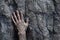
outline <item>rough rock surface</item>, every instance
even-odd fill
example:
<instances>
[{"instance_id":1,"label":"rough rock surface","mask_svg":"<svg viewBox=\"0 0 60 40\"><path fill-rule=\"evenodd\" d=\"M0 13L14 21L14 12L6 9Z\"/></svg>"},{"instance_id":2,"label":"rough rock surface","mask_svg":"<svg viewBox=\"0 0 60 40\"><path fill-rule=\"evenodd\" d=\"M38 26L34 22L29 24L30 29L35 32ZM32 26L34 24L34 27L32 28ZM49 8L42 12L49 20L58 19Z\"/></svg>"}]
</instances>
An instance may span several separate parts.
<instances>
[{"instance_id":1,"label":"rough rock surface","mask_svg":"<svg viewBox=\"0 0 60 40\"><path fill-rule=\"evenodd\" d=\"M11 18L12 12L13 12L18 9L20 11L23 13L25 18L28 17L29 17L30 22L29 20L29 26L26 32L27 32L27 40L60 40L60 0L0 0L0 40L18 40L18 37L17 32L15 26L12 21Z\"/></svg>"}]
</instances>

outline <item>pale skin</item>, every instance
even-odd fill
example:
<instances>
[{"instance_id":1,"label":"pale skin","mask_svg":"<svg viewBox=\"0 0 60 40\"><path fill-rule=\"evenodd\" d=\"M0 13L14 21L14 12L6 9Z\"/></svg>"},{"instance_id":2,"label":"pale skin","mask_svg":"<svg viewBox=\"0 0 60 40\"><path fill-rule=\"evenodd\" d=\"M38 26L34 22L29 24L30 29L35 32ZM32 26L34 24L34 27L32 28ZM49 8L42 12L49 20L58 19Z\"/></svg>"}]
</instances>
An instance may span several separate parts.
<instances>
[{"instance_id":1,"label":"pale skin","mask_svg":"<svg viewBox=\"0 0 60 40\"><path fill-rule=\"evenodd\" d=\"M26 30L28 26L28 18L26 19L26 22L24 20L23 14L21 13L18 10L16 10L16 13L14 11L12 16L12 20L16 26L18 30L19 40L26 40ZM19 13L20 13L20 14Z\"/></svg>"}]
</instances>

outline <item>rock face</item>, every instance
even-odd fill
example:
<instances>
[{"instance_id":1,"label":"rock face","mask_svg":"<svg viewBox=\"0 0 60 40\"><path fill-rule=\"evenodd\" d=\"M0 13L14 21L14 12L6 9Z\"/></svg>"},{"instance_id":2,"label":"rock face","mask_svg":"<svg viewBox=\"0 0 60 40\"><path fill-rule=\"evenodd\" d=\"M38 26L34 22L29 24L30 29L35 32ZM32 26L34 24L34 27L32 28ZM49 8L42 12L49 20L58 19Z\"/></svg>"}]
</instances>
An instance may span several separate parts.
<instances>
[{"instance_id":1,"label":"rock face","mask_svg":"<svg viewBox=\"0 0 60 40\"><path fill-rule=\"evenodd\" d=\"M17 32L15 26L11 20L11 18L12 12L13 12L18 9L20 11L23 13L25 18L28 17L29 17L30 22L29 20L29 26L26 32L27 34L27 40L60 40L60 7L59 9L60 5L60 0L0 0L0 40L18 40L18 37Z\"/></svg>"}]
</instances>

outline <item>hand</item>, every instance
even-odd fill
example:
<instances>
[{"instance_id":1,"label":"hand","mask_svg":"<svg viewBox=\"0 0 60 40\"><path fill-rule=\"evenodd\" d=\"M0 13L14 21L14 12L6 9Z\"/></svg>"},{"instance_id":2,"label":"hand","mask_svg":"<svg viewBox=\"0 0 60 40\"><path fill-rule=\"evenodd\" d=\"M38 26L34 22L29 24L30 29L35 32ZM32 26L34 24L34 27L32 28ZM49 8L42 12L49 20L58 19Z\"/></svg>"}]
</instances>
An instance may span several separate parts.
<instances>
[{"instance_id":1,"label":"hand","mask_svg":"<svg viewBox=\"0 0 60 40\"><path fill-rule=\"evenodd\" d=\"M25 31L26 31L26 30L28 26L28 17L25 23L24 20L24 18L22 13L19 14L19 11L17 9L16 13L14 12L13 11L12 20L16 26L19 32L22 33Z\"/></svg>"}]
</instances>

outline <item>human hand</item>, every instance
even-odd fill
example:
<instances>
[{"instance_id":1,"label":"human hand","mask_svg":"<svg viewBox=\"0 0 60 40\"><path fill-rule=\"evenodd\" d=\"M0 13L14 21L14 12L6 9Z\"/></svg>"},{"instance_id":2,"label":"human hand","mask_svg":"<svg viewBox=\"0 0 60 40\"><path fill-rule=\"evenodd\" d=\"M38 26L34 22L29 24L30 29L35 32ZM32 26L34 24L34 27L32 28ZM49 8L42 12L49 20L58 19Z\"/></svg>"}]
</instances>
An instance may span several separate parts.
<instances>
[{"instance_id":1,"label":"human hand","mask_svg":"<svg viewBox=\"0 0 60 40\"><path fill-rule=\"evenodd\" d=\"M28 17L25 23L23 15L21 12L20 14L18 10L15 12L13 12L12 19L12 20L16 26L19 32L22 33L25 31L26 31L26 30L28 26Z\"/></svg>"}]
</instances>

